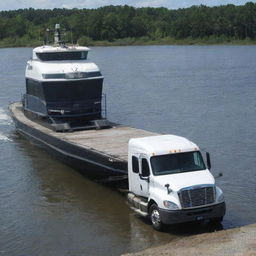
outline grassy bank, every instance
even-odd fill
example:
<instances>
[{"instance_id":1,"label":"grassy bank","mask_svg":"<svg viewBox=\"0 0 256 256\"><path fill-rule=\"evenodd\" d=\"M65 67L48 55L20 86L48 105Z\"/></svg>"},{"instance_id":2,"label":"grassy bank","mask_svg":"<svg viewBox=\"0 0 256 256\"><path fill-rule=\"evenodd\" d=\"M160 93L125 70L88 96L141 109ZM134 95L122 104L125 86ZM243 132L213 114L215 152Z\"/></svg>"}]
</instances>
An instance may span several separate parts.
<instances>
[{"instance_id":1,"label":"grassy bank","mask_svg":"<svg viewBox=\"0 0 256 256\"><path fill-rule=\"evenodd\" d=\"M33 47L37 46L42 45L42 41L38 40L29 39L25 37L20 38L18 37L14 37L10 38L6 38L2 40L0 40L0 48L5 48L22 47Z\"/></svg>"},{"instance_id":2,"label":"grassy bank","mask_svg":"<svg viewBox=\"0 0 256 256\"><path fill-rule=\"evenodd\" d=\"M86 44L92 46L117 46L138 45L214 45L218 44L239 45L254 45L256 44L256 40L244 39L246 40L241 40L222 38L197 38L195 39L193 38L177 39L169 37L156 39L152 39L147 37L142 37L140 38L129 38L119 39L111 41L90 41Z\"/></svg>"},{"instance_id":3,"label":"grassy bank","mask_svg":"<svg viewBox=\"0 0 256 256\"><path fill-rule=\"evenodd\" d=\"M232 39L224 37L215 37L197 38L193 38L177 39L169 37L154 39L147 37L133 38L129 38L117 39L109 41L94 41L86 37L83 37L78 41L79 45L94 46L113 46L146 45L214 45L218 44L227 45L256 45L256 40L247 39L243 40ZM26 37L19 38L15 37L13 38L6 38L0 41L0 48L23 47L35 47L41 45L43 41L30 39Z\"/></svg>"}]
</instances>

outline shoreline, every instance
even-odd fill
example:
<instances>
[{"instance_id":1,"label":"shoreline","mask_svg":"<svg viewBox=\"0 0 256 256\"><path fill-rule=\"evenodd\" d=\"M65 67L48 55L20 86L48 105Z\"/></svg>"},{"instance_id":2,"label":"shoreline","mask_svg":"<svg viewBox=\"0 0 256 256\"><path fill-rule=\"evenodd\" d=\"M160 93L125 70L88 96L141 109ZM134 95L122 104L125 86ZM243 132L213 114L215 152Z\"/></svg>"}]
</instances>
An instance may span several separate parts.
<instances>
[{"instance_id":1,"label":"shoreline","mask_svg":"<svg viewBox=\"0 0 256 256\"><path fill-rule=\"evenodd\" d=\"M187 46L193 46L193 45L197 46L220 45L240 46L249 45L256 45L256 40L251 40L247 39L243 40L224 40L220 38L210 38L196 39L188 38L182 39L166 38L162 38L153 40L148 38L130 38L118 39L111 41L80 41L78 45L84 45L94 47L100 47L123 46L151 46L164 45ZM36 47L39 45L43 45L43 42L36 40L29 43L22 40L22 38L15 38L11 39L5 39L0 41L0 48L14 48L25 47L23 48L30 47Z\"/></svg>"},{"instance_id":2,"label":"shoreline","mask_svg":"<svg viewBox=\"0 0 256 256\"><path fill-rule=\"evenodd\" d=\"M251 256L256 255L256 224L251 224L246 226L209 233L205 233L181 238L163 245L146 249L140 252L123 254L123 256L151 256L155 255L164 256L172 256L176 255L189 256L194 255L201 256L199 255L216 256L220 255L225 256L237 255L235 256Z\"/></svg>"}]
</instances>

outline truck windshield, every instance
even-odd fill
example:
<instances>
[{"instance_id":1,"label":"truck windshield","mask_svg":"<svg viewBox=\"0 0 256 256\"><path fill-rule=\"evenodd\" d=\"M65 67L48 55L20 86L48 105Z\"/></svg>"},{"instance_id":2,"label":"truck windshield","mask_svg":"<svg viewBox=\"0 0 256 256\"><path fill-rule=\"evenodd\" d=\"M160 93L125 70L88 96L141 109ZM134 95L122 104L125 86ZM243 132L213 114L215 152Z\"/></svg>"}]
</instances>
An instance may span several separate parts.
<instances>
[{"instance_id":1,"label":"truck windshield","mask_svg":"<svg viewBox=\"0 0 256 256\"><path fill-rule=\"evenodd\" d=\"M203 170L206 169L201 153L198 151L194 151L196 152L187 152L183 153L171 154L156 156L151 157L151 164L154 175L162 175L178 173L186 172Z\"/></svg>"}]
</instances>

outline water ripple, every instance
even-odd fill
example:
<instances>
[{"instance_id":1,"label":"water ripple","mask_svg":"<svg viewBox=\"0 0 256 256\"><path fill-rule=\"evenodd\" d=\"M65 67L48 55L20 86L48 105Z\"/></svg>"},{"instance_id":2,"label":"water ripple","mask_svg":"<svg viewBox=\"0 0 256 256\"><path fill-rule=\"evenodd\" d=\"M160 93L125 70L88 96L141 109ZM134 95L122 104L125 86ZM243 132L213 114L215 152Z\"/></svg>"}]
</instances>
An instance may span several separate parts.
<instances>
[{"instance_id":1,"label":"water ripple","mask_svg":"<svg viewBox=\"0 0 256 256\"><path fill-rule=\"evenodd\" d=\"M5 135L0 132L0 141L13 141Z\"/></svg>"},{"instance_id":2,"label":"water ripple","mask_svg":"<svg viewBox=\"0 0 256 256\"><path fill-rule=\"evenodd\" d=\"M13 122L12 121L10 117L3 108L0 108L0 124L3 125L9 125Z\"/></svg>"}]
</instances>

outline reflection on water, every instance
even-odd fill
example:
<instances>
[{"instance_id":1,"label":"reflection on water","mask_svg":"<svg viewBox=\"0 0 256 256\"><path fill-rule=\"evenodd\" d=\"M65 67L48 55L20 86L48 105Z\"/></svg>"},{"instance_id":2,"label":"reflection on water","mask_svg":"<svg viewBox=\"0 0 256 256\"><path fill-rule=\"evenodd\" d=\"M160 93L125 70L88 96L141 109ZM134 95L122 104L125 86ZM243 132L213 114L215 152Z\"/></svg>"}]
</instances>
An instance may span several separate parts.
<instances>
[{"instance_id":1,"label":"reflection on water","mask_svg":"<svg viewBox=\"0 0 256 256\"><path fill-rule=\"evenodd\" d=\"M217 180L217 184L223 188L227 203L227 213L222 226L216 227L202 223L171 226L161 233L154 231L148 221L135 215L129 208L123 195L116 191L90 181L74 170L64 165L36 146L30 143L16 133L8 115L7 107L10 101L18 100L24 84L24 69L26 61L30 57L31 49L0 49L3 63L0 72L0 176L0 255L119 255L124 252L135 251L191 235L248 224L256 221L255 211L256 201L254 171L256 163L255 128L255 104L256 92L255 87L256 47L205 46L201 47L171 46L149 46L145 47L124 47L96 48L91 52L92 59L102 67L105 78L105 91L108 96L108 114L110 120L161 133L171 133L188 137L212 153L213 173L224 172L224 177Z\"/></svg>"},{"instance_id":2,"label":"reflection on water","mask_svg":"<svg viewBox=\"0 0 256 256\"><path fill-rule=\"evenodd\" d=\"M168 234L163 234L162 238L158 236L154 237L154 233L149 225L145 225L136 217L130 211L123 196L118 192L90 181L83 177L75 171L63 165L50 157L48 154L41 151L21 138L17 138L15 142L18 153L18 157L22 162L26 162L27 166L22 166L22 172L14 183L9 185L9 189L17 190L21 189L18 199L16 194L12 194L16 198L10 198L10 204L3 207L7 212L11 211L16 214L21 209L23 212L12 226L6 226L6 231L15 230L23 234L19 237L12 237L12 242L17 239L21 241L22 247L18 250L36 253L42 248L51 248L53 256L57 254L67 247L69 252L84 253L94 252L100 255L104 255L107 249L114 254L128 251L130 247L135 250L151 244L158 243L158 239L166 241L170 238ZM12 243L9 244L5 242L2 248L6 248L7 252L11 247L13 251ZM44 238L39 244L37 242L39 238ZM8 190L8 196L12 197ZM22 184L22 187L16 184Z\"/></svg>"}]
</instances>

